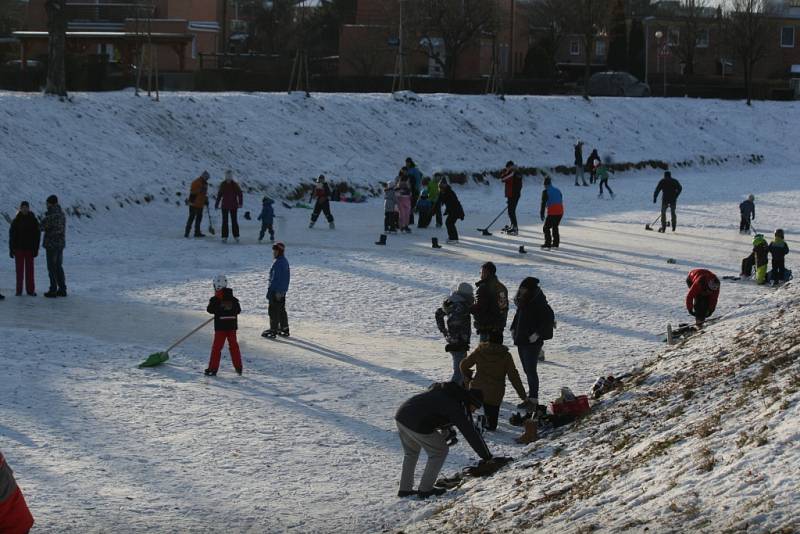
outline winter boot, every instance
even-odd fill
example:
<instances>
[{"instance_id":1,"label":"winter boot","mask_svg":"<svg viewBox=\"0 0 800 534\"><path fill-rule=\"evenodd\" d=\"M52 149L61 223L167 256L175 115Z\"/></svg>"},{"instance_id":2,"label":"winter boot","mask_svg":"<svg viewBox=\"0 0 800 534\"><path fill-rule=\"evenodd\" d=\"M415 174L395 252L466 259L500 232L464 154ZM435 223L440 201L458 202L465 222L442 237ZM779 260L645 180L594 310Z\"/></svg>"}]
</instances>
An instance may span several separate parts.
<instances>
[{"instance_id":1,"label":"winter boot","mask_svg":"<svg viewBox=\"0 0 800 534\"><path fill-rule=\"evenodd\" d=\"M525 254L528 252L525 249L524 245L520 245L519 248L519 253L521 254Z\"/></svg>"},{"instance_id":2,"label":"winter boot","mask_svg":"<svg viewBox=\"0 0 800 534\"><path fill-rule=\"evenodd\" d=\"M520 437L515 438L515 442L522 444L529 444L537 440L538 438L537 426L535 421L529 419L529 420L524 421L523 425L524 429L524 433Z\"/></svg>"},{"instance_id":3,"label":"winter boot","mask_svg":"<svg viewBox=\"0 0 800 534\"><path fill-rule=\"evenodd\" d=\"M271 339L275 339L276 335L277 335L276 331L269 329L267 329L262 332L261 336L265 338Z\"/></svg>"},{"instance_id":4,"label":"winter boot","mask_svg":"<svg viewBox=\"0 0 800 534\"><path fill-rule=\"evenodd\" d=\"M194 236L196 238L202 238L207 236L201 232L197 232L199 233L195 233ZM188 237L188 236L189 235L185 236Z\"/></svg>"},{"instance_id":5,"label":"winter boot","mask_svg":"<svg viewBox=\"0 0 800 534\"><path fill-rule=\"evenodd\" d=\"M224 237L221 239L222 243L227 243L228 239Z\"/></svg>"},{"instance_id":6,"label":"winter boot","mask_svg":"<svg viewBox=\"0 0 800 534\"><path fill-rule=\"evenodd\" d=\"M662 227L658 229L658 232L661 233L665 233L665 227Z\"/></svg>"},{"instance_id":7,"label":"winter boot","mask_svg":"<svg viewBox=\"0 0 800 534\"><path fill-rule=\"evenodd\" d=\"M237 237L234 238L235 243L239 243L240 241L241 240Z\"/></svg>"},{"instance_id":8,"label":"winter boot","mask_svg":"<svg viewBox=\"0 0 800 534\"><path fill-rule=\"evenodd\" d=\"M409 491L404 490L400 490L397 494L399 498L403 498L417 495L419 493L415 490L407 490Z\"/></svg>"},{"instance_id":9,"label":"winter boot","mask_svg":"<svg viewBox=\"0 0 800 534\"><path fill-rule=\"evenodd\" d=\"M56 296L61 297L66 297L67 295L67 293L65 289L61 289L63 290L59 290L56 292Z\"/></svg>"},{"instance_id":10,"label":"winter boot","mask_svg":"<svg viewBox=\"0 0 800 534\"><path fill-rule=\"evenodd\" d=\"M281 336L282 337L289 337L290 335L290 331L288 327L284 328L283 328L277 331L277 334Z\"/></svg>"},{"instance_id":11,"label":"winter boot","mask_svg":"<svg viewBox=\"0 0 800 534\"><path fill-rule=\"evenodd\" d=\"M543 249L547 249L547 250L551 249L551 244L546 243L539 246L541 247L539 248Z\"/></svg>"},{"instance_id":12,"label":"winter boot","mask_svg":"<svg viewBox=\"0 0 800 534\"><path fill-rule=\"evenodd\" d=\"M436 249L441 248L443 248L439 244L438 238L434 237L432 237L431 240L432 244L432 248Z\"/></svg>"},{"instance_id":13,"label":"winter boot","mask_svg":"<svg viewBox=\"0 0 800 534\"><path fill-rule=\"evenodd\" d=\"M44 293L44 297L49 298L56 298L57 296L57 295L56 291L48 291Z\"/></svg>"},{"instance_id":14,"label":"winter boot","mask_svg":"<svg viewBox=\"0 0 800 534\"><path fill-rule=\"evenodd\" d=\"M311 220L308 227L310 229L314 227L315 223L315 221L313 220Z\"/></svg>"},{"instance_id":15,"label":"winter boot","mask_svg":"<svg viewBox=\"0 0 800 534\"><path fill-rule=\"evenodd\" d=\"M447 239L446 243L447 242L449 244L458 244L459 242L459 240L457 239Z\"/></svg>"},{"instance_id":16,"label":"winter boot","mask_svg":"<svg viewBox=\"0 0 800 534\"><path fill-rule=\"evenodd\" d=\"M235 371L238 374L236 375L242 376L243 369L241 367L237 367L236 366Z\"/></svg>"},{"instance_id":17,"label":"winter boot","mask_svg":"<svg viewBox=\"0 0 800 534\"><path fill-rule=\"evenodd\" d=\"M217 374L217 370L215 369L207 368L206 370L205 368L204 374L207 376L216 376Z\"/></svg>"},{"instance_id":18,"label":"winter boot","mask_svg":"<svg viewBox=\"0 0 800 534\"><path fill-rule=\"evenodd\" d=\"M329 227L331 230L335 229L335 226L334 221L330 221L329 223Z\"/></svg>"},{"instance_id":19,"label":"winter boot","mask_svg":"<svg viewBox=\"0 0 800 534\"><path fill-rule=\"evenodd\" d=\"M387 240L387 235L385 234L381 234L378 241L375 242L376 245L384 245L385 247Z\"/></svg>"}]
</instances>

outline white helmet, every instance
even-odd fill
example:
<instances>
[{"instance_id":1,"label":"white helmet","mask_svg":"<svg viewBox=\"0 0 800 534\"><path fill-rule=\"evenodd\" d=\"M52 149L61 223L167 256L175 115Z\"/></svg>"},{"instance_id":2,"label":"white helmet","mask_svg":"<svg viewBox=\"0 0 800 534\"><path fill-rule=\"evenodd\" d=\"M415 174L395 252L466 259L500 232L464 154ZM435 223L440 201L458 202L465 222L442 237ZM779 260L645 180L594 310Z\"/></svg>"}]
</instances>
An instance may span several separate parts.
<instances>
[{"instance_id":1,"label":"white helmet","mask_svg":"<svg viewBox=\"0 0 800 534\"><path fill-rule=\"evenodd\" d=\"M224 289L228 287L228 281L226 276L222 274L218 274L220 275L215 276L213 280L213 286L215 290L219 290Z\"/></svg>"}]
</instances>

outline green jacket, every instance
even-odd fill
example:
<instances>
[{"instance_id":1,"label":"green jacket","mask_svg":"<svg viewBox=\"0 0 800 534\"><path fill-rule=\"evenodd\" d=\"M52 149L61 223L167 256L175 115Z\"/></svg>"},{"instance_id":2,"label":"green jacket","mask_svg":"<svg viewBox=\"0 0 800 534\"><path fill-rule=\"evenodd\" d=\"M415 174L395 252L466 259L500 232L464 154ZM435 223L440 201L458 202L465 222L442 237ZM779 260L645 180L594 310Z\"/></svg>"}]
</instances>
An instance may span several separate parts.
<instances>
[{"instance_id":1,"label":"green jacket","mask_svg":"<svg viewBox=\"0 0 800 534\"><path fill-rule=\"evenodd\" d=\"M428 197L431 202L435 204L438 199L439 193L439 188L438 181L434 179L431 179L427 186Z\"/></svg>"}]
</instances>

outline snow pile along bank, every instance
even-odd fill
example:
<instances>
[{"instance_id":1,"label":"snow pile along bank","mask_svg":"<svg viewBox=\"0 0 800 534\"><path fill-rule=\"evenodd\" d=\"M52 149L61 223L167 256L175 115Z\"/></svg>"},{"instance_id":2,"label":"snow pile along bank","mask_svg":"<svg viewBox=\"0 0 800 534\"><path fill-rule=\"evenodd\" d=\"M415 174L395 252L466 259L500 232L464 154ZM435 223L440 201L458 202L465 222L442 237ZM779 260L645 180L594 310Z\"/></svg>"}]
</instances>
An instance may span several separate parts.
<instances>
[{"instance_id":1,"label":"snow pile along bank","mask_svg":"<svg viewBox=\"0 0 800 534\"><path fill-rule=\"evenodd\" d=\"M120 207L129 202L182 204L188 182L208 168L216 185L225 169L232 168L246 190L267 190L285 196L323 172L332 180L370 187L395 176L405 157L412 156L427 175L435 171L474 172L499 169L511 158L520 166L546 168L573 164L573 144L578 137L586 142L584 159L595 146L602 156L612 155L617 162L731 160L764 154L766 165L797 161L795 137L784 134L800 121L800 102L766 102L747 107L738 102L680 99L584 99L565 97L515 97L432 95L398 99L388 95L319 94L308 98L295 94L230 94L164 93L158 103L126 93L75 94L70 104L37 95L0 92L0 153L0 176L13 178L0 182L0 196L40 195L43 190L60 192L65 207L79 206L84 213Z\"/></svg>"},{"instance_id":2,"label":"snow pile along bank","mask_svg":"<svg viewBox=\"0 0 800 534\"><path fill-rule=\"evenodd\" d=\"M667 349L654 361L635 372L623 390L600 400L588 417L530 446L514 463L487 481L472 481L457 499L432 505L429 520L408 526L406 532L522 531L532 529L623 530L646 527L658 533L678 528L685 531L723 531L792 532L800 512L800 495L797 479L800 403L800 292L797 285L789 285L738 311L683 344Z\"/></svg>"}]
</instances>

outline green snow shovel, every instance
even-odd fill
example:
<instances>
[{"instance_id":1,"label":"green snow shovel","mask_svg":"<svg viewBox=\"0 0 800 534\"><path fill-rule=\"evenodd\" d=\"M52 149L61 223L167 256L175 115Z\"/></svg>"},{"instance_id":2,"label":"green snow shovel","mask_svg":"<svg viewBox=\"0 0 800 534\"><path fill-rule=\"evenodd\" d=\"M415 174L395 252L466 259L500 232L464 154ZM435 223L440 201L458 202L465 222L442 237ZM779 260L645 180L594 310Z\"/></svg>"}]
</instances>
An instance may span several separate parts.
<instances>
[{"instance_id":1,"label":"green snow shovel","mask_svg":"<svg viewBox=\"0 0 800 534\"><path fill-rule=\"evenodd\" d=\"M214 317L211 317L186 335L171 345L169 348L162 352L157 352L149 355L145 361L138 365L139 368L154 367L166 362L169 358L169 351L177 346L188 338L213 321Z\"/></svg>"}]
</instances>

